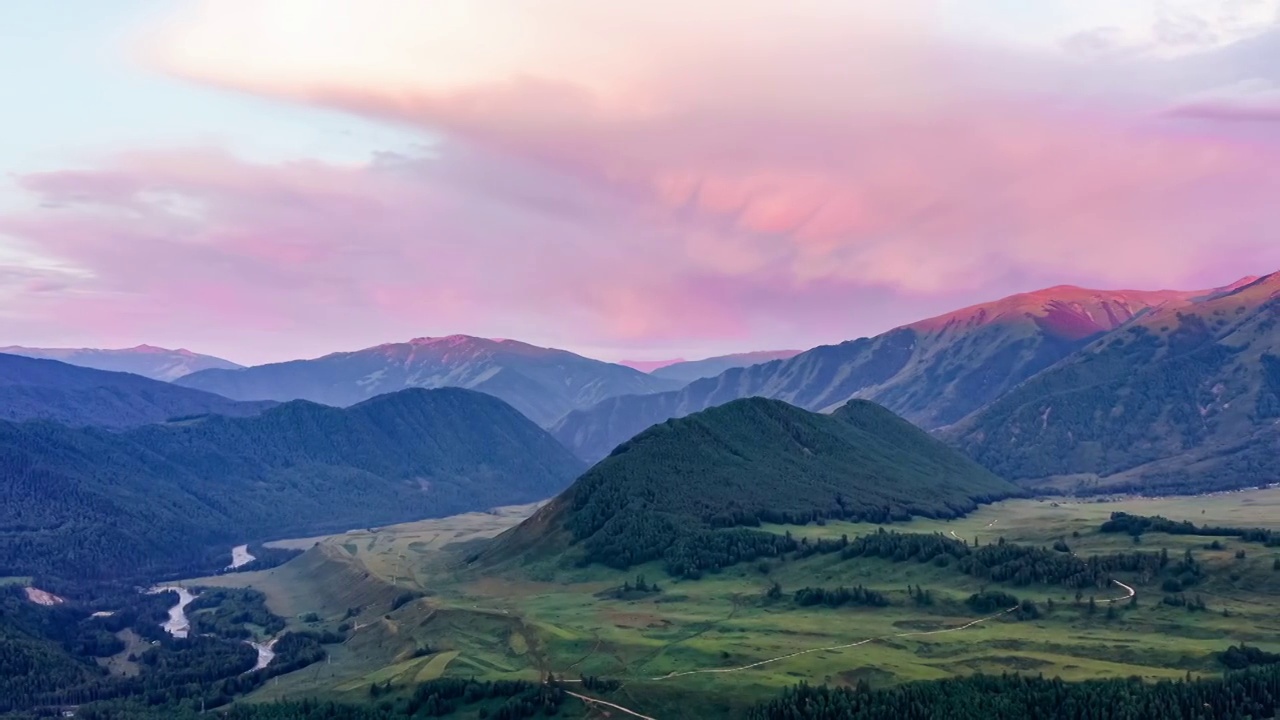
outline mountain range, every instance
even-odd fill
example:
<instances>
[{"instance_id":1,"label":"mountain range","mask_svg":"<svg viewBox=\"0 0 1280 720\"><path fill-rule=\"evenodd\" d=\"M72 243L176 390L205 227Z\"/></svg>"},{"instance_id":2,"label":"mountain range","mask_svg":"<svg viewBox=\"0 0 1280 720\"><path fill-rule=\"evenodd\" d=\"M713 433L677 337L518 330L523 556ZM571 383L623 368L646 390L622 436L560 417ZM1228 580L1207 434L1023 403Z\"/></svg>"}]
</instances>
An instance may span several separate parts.
<instances>
[{"instance_id":1,"label":"mountain range","mask_svg":"<svg viewBox=\"0 0 1280 720\"><path fill-rule=\"evenodd\" d=\"M1005 394L946 434L994 472L1031 484L1050 484L1064 489L1089 491L1192 492L1254 486L1280 481L1280 277L1278 273L1183 303L1173 303L1151 310L1118 331L1101 336L1076 353Z\"/></svg>"},{"instance_id":2,"label":"mountain range","mask_svg":"<svg viewBox=\"0 0 1280 720\"><path fill-rule=\"evenodd\" d=\"M316 358L230 370L205 370L178 379L175 384L211 392L237 400L307 400L343 408L381 394L409 388L463 387L502 398L539 425L548 427L572 410L586 408L613 396L659 392L680 387L681 381L651 376L628 367L586 358L566 351L539 347L516 341L457 335L439 338L424 338Z\"/></svg>"},{"instance_id":3,"label":"mountain range","mask_svg":"<svg viewBox=\"0 0 1280 720\"><path fill-rule=\"evenodd\" d=\"M673 392L615 397L566 416L552 428L553 434L585 460L596 461L622 442L650 425L744 397L759 396L780 399L813 411L828 411L854 398L875 400L927 430L937 429L956 422L1088 344L1093 339L1155 309L1184 304L1215 291L1103 291L1061 286L973 306L892 330L877 336L816 348L786 359L726 371L715 377L699 380Z\"/></svg>"},{"instance_id":4,"label":"mountain range","mask_svg":"<svg viewBox=\"0 0 1280 720\"><path fill-rule=\"evenodd\" d=\"M500 537L487 554L487 562L516 556L568 552L582 560L623 568L661 558L687 575L723 566L716 554L739 557L757 542L772 542L781 536L741 530L765 522L803 523L830 518L884 521L914 516L953 517L967 513L979 504L1018 494L1018 489L890 411L871 402L854 400L828 415L813 413L777 400L750 397L659 424L630 439L517 528Z\"/></svg>"},{"instance_id":5,"label":"mountain range","mask_svg":"<svg viewBox=\"0 0 1280 720\"><path fill-rule=\"evenodd\" d=\"M163 422L172 418L211 414L238 416L254 415L276 403L270 402L238 402L207 392L186 388L128 373L98 370L54 361L0 353L0 420L20 421L36 419L53 421L74 426L96 426L110 428L123 428Z\"/></svg>"},{"instance_id":6,"label":"mountain range","mask_svg":"<svg viewBox=\"0 0 1280 720\"><path fill-rule=\"evenodd\" d=\"M171 381L192 373L208 369L235 369L242 366L217 357L199 354L183 349L172 350L143 344L125 349L59 348L34 348L18 346L0 347L0 353L60 361L69 364L101 370L131 373L156 380Z\"/></svg>"},{"instance_id":7,"label":"mountain range","mask_svg":"<svg viewBox=\"0 0 1280 720\"><path fill-rule=\"evenodd\" d=\"M797 350L781 350L777 351L758 351L720 356L692 361L681 361L663 365L648 372L654 376L674 380L685 383L708 377L714 377L730 369L744 367L776 360L793 357L803 351Z\"/></svg>"},{"instance_id":8,"label":"mountain range","mask_svg":"<svg viewBox=\"0 0 1280 720\"><path fill-rule=\"evenodd\" d=\"M1277 274L1201 291L1110 291L1060 286L972 306L869 337L802 352L783 351L736 355L667 366L649 373L523 342L459 336L431 338L252 368L202 370L167 384L140 377L0 354L0 406L9 420L43 419L116 429L198 415L254 416L277 402L298 398L342 407L410 387L466 387L500 398L545 428L584 462L595 462L648 427L745 397L765 397L826 414L855 398L873 401L962 448L995 472L1030 486L1089 491L1237 487L1280 479L1276 452L1280 356L1275 318ZM714 377L685 380L733 364Z\"/></svg>"},{"instance_id":9,"label":"mountain range","mask_svg":"<svg viewBox=\"0 0 1280 720\"><path fill-rule=\"evenodd\" d=\"M111 432L96 428L72 428L48 422L0 423L0 576L44 575L107 579L184 569L203 574L210 549L262 539L302 536L537 501L564 489L584 466L543 430L502 401L485 394L461 389L414 390L381 396L344 410L296 400L244 419L213 415L182 422Z\"/></svg>"}]
</instances>

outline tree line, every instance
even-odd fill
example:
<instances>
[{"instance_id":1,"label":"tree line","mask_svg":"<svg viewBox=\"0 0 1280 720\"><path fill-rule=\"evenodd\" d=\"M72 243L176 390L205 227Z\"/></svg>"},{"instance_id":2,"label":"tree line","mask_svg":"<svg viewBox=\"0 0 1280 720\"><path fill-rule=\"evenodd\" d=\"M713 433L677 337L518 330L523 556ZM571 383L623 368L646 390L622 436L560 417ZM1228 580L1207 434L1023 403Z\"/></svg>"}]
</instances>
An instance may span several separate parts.
<instances>
[{"instance_id":1,"label":"tree line","mask_svg":"<svg viewBox=\"0 0 1280 720\"><path fill-rule=\"evenodd\" d=\"M784 691L781 696L749 710L746 720L1026 720L1164 720L1172 717L1193 720L1254 720L1274 717L1280 706L1280 665L1268 665L1214 679L1146 682L1138 678L1095 680L1078 682L1005 674L998 676L977 676L915 683L874 691L864 682L853 688L801 685Z\"/></svg>"},{"instance_id":2,"label":"tree line","mask_svg":"<svg viewBox=\"0 0 1280 720\"><path fill-rule=\"evenodd\" d=\"M818 605L823 605L834 608L846 605L854 605L870 607L884 607L890 604L886 596L882 593L859 585L852 588L840 587L832 589L817 587L806 587L796 591L794 597L795 603L803 607Z\"/></svg>"},{"instance_id":3,"label":"tree line","mask_svg":"<svg viewBox=\"0 0 1280 720\"><path fill-rule=\"evenodd\" d=\"M1234 537L1246 542L1263 544L1269 547L1280 546L1280 536L1269 529L1207 526L1198 526L1188 521L1174 521L1162 516L1143 516L1120 512L1113 512L1108 520L1099 527L1102 533L1125 533L1138 538L1148 531L1176 535L1188 535L1212 537Z\"/></svg>"}]
</instances>

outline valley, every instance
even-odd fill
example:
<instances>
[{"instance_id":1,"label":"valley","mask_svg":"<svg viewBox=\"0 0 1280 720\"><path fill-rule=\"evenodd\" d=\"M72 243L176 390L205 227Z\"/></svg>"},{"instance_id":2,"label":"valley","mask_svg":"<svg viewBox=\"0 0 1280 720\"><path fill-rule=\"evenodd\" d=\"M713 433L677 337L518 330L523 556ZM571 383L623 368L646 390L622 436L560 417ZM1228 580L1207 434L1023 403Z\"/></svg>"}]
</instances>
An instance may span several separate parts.
<instances>
[{"instance_id":1,"label":"valley","mask_svg":"<svg viewBox=\"0 0 1280 720\"><path fill-rule=\"evenodd\" d=\"M927 432L877 403L856 399L820 414L777 399L743 397L647 428L587 469L547 432L494 396L461 389L408 389L340 409L294 400L247 417L207 416L111 432L26 423L0 424L8 467L17 469L9 533L0 535L13 584L0 598L17 613L0 617L0 651L19 670L10 707L27 711L85 703L89 720L191 718L214 706L229 720L312 719L316 702L331 702L352 720L428 717L496 717L785 718L813 692L828 702L897 706L918 693L982 694L982 682L1025 683L1040 677L1084 698L1117 691L1133 702L1184 703L1222 693L1224 671L1243 671L1259 683L1280 682L1280 627L1269 602L1280 590L1280 485L1198 495L1058 494L1049 483L1011 483L950 443L954 435ZM1024 709L992 708L1016 719L1043 705L1042 688L1019 684ZM63 538L84 538L83 527L118 534L88 554ZM1270 695L1260 690L1238 701L1260 708ZM521 502L482 511L489 497ZM1105 683L1132 677L1126 690Z\"/></svg>"},{"instance_id":2,"label":"valley","mask_svg":"<svg viewBox=\"0 0 1280 720\"><path fill-rule=\"evenodd\" d=\"M336 700L361 701L378 682L405 690L434 677L537 680L550 674L575 680L581 675L618 680L622 687L606 694L577 691L656 718L732 717L798 683L889 687L913 681L1005 672L1041 673L1071 681L1134 676L1152 680L1221 675L1220 652L1241 643L1277 652L1280 626L1269 601L1280 588L1280 549L1208 536L1144 534L1138 546L1126 535L1099 531L1112 512L1161 516L1208 525L1280 529L1280 487L1206 497L1004 500L953 520L917 519L888 525L831 521L803 526L764 526L763 530L815 541L893 532L955 535L984 545L1005 542L1046 547L1062 540L1078 555L1167 550L1172 558L1190 551L1205 570L1206 579L1185 594L1205 600L1203 612L1169 604L1160 579L1119 572L1116 581L1137 591L1132 600L1123 586L1085 588L1078 600L1074 589L1055 585L986 582L931 563L822 555L744 563L692 581L669 576L657 561L620 571L596 566L567 568L550 561L485 574L468 570L464 561L480 538L511 526L532 507L505 509L495 517L464 516L328 537L296 560L272 570L191 580L188 584L251 588L263 593L272 612L295 620L312 612L336 626L353 602L365 604L350 635L324 665L283 676L247 697L257 703L309 691ZM864 586L884 595L888 606L799 606L789 596L803 587ZM1017 621L1002 608L986 613L974 611L965 598L993 588L1035 603L1041 616ZM612 591L639 578L660 588L656 593ZM930 593L928 606L914 600L916 586ZM391 609L406 592L413 598ZM782 596L768 597L776 583Z\"/></svg>"},{"instance_id":3,"label":"valley","mask_svg":"<svg viewBox=\"0 0 1280 720\"><path fill-rule=\"evenodd\" d=\"M482 393L450 388L405 390L341 409L295 400L253 417L208 416L177 423L155 424L120 432L37 423L0 423L0 470L9 479L6 501L0 508L0 526L19 530L0 533L0 574L49 576L76 581L152 582L160 577L217 571L236 563L234 544L477 510L497 504L534 501L564 489L583 466L541 429L497 398Z\"/></svg>"},{"instance_id":4,"label":"valley","mask_svg":"<svg viewBox=\"0 0 1280 720\"><path fill-rule=\"evenodd\" d=\"M1280 242L1274 238L1280 182L1280 0L655 2L572 0L185 0L65 3L10 0L0 5L11 112L0 187L0 720L1280 720Z\"/></svg>"}]
</instances>

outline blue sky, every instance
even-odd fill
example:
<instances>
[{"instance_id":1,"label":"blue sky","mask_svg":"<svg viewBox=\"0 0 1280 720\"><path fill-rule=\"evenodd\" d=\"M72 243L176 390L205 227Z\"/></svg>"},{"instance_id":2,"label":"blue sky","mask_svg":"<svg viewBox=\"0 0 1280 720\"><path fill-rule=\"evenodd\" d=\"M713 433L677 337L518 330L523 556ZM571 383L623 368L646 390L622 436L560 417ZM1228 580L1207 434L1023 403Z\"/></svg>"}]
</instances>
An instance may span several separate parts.
<instances>
[{"instance_id":1,"label":"blue sky","mask_svg":"<svg viewBox=\"0 0 1280 720\"><path fill-rule=\"evenodd\" d=\"M421 130L408 131L341 113L203 86L152 71L134 60L131 41L183 3L174 0L7 0L0 4L0 85L7 95L5 132L0 141L0 167L13 174L81 165L113 152L181 145L214 145L227 148L248 159L268 162L300 158L315 158L341 162L365 161L371 152L420 143L427 138Z\"/></svg>"}]
</instances>

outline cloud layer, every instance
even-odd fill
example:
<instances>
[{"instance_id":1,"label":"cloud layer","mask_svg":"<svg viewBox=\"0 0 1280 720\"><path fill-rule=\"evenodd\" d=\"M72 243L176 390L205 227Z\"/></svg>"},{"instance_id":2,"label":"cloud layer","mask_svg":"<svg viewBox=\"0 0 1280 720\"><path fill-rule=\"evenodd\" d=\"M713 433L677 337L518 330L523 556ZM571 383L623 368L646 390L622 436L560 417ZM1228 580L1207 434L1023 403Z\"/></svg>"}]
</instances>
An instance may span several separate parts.
<instances>
[{"instance_id":1,"label":"cloud layer","mask_svg":"<svg viewBox=\"0 0 1280 720\"><path fill-rule=\"evenodd\" d=\"M1280 193L1280 145L1264 134L1236 132L1229 118L1271 119L1271 80L1216 64L1211 88L1184 87L1171 75L1165 87L1183 94L1153 97L1146 79L1161 72L1158 59L1109 60L1106 79L1077 58L968 43L945 32L935 1L888 5L817 0L697 3L548 0L535 6L515 0L330 3L218 0L177 18L139 48L143 57L165 71L220 87L354 113L421 130L434 144L350 167L312 162L261 166L209 148L123 153L101 166L21 177L18 184L41 208L0 216L0 230L50 267L13 266L0 282L10 303L82 326L154 333L169 317L266 337L303 336L333 349L439 331L511 336L630 354L637 348L733 349L818 342L863 334L963 298L994 297L1042 281L1134 286L1205 286L1280 267L1273 198ZM205 336L233 344L232 332Z\"/></svg>"}]
</instances>

